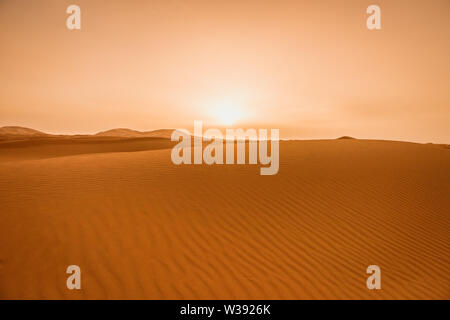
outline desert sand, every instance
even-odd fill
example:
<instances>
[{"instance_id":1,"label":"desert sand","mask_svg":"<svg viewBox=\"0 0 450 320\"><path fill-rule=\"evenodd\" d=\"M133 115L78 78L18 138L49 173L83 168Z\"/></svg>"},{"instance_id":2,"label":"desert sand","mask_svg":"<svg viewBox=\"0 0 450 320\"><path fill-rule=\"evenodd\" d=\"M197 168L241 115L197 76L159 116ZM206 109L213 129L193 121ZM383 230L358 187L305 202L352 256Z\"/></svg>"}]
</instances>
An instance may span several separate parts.
<instances>
[{"instance_id":1,"label":"desert sand","mask_svg":"<svg viewBox=\"0 0 450 320\"><path fill-rule=\"evenodd\" d=\"M274 176L259 176L259 165L193 165L175 166L170 159L171 141L162 138L96 137L53 137L40 136L24 139L10 139L0 142L0 299L431 299L450 299L450 149L438 145L401 142L347 139L306 141L281 141L280 146L280 171ZM73 264L79 265L82 273L82 290L66 289L66 267ZM373 263L381 268L381 290L368 290L366 268Z\"/></svg>"}]
</instances>

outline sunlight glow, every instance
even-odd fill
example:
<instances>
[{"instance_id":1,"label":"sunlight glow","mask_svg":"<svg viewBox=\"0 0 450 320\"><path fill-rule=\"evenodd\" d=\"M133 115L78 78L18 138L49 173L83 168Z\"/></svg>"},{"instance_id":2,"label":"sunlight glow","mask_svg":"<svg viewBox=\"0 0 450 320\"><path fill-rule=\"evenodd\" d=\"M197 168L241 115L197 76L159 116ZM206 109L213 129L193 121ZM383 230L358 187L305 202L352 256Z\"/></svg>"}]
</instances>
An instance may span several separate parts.
<instances>
[{"instance_id":1,"label":"sunlight glow","mask_svg":"<svg viewBox=\"0 0 450 320\"><path fill-rule=\"evenodd\" d=\"M214 106L213 111L214 112L213 116L217 122L223 125L230 126L235 124L243 118L243 113L241 108L235 103L225 101L218 103Z\"/></svg>"}]
</instances>

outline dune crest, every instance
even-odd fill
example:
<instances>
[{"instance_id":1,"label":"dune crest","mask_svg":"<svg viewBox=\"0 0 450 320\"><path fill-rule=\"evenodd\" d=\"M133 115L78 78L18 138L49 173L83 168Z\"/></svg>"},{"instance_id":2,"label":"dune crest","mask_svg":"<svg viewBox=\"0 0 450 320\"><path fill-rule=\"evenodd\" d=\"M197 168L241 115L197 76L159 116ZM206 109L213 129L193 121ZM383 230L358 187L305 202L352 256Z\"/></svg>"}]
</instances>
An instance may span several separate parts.
<instances>
[{"instance_id":1,"label":"dune crest","mask_svg":"<svg viewBox=\"0 0 450 320\"><path fill-rule=\"evenodd\" d=\"M64 134L50 134L46 133L33 129L25 127L17 126L5 126L0 128L0 137L4 136L27 137L48 137L52 136L61 137L69 137L82 136L86 137L90 136L105 137L115 137L130 138L147 137L166 138L170 139L172 132L176 129L160 129L149 131L145 131L143 132L131 129L125 128L117 128L104 131L97 133L93 135L87 134L76 134L72 135Z\"/></svg>"},{"instance_id":2,"label":"dune crest","mask_svg":"<svg viewBox=\"0 0 450 320\"><path fill-rule=\"evenodd\" d=\"M95 136L99 136L120 137L150 137L169 138L170 140L171 135L174 130L175 129L161 129L150 131L145 131L143 132L126 128L116 128L118 129L113 129L97 133Z\"/></svg>"},{"instance_id":3,"label":"dune crest","mask_svg":"<svg viewBox=\"0 0 450 320\"><path fill-rule=\"evenodd\" d=\"M18 126L5 126L0 128L0 137L1 135L20 136L46 136L49 135L45 133L40 131L29 128Z\"/></svg>"}]
</instances>

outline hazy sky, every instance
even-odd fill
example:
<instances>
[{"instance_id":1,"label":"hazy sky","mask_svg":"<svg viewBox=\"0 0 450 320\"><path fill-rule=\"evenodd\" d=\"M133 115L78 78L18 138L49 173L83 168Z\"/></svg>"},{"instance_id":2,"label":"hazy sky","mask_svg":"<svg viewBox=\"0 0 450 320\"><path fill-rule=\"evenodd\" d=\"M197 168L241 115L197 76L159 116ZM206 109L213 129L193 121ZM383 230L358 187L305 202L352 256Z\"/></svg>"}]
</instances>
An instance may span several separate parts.
<instances>
[{"instance_id":1,"label":"hazy sky","mask_svg":"<svg viewBox=\"0 0 450 320\"><path fill-rule=\"evenodd\" d=\"M89 133L116 127L126 127L143 130L192 126L194 120L204 120L208 126L226 126L228 121L235 126L263 128L279 128L282 137L313 138L333 138L344 135L368 138L450 143L450 0L369 0L340 1L332 0L285 1L281 0L157 0L153 1L121 0L0 0L0 125L20 125L52 133ZM382 30L371 31L366 28L366 7L377 3L381 8ZM67 8L72 3L81 7L81 30L66 29Z\"/></svg>"}]
</instances>

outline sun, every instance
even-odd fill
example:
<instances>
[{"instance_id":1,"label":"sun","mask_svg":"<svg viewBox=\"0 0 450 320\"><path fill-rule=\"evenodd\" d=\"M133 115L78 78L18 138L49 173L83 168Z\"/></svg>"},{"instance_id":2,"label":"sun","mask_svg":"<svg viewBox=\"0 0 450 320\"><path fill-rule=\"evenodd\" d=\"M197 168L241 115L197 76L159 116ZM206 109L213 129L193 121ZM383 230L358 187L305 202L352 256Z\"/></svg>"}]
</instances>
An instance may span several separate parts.
<instances>
[{"instance_id":1,"label":"sun","mask_svg":"<svg viewBox=\"0 0 450 320\"><path fill-rule=\"evenodd\" d=\"M242 109L236 104L228 102L219 102L214 106L213 111L213 116L217 122L223 125L230 126L234 125L240 120L242 120L243 114Z\"/></svg>"},{"instance_id":2,"label":"sun","mask_svg":"<svg viewBox=\"0 0 450 320\"><path fill-rule=\"evenodd\" d=\"M235 124L238 119L239 121L239 116L237 111L231 108L223 108L217 111L218 115L218 119L222 124L227 125L231 125Z\"/></svg>"}]
</instances>

